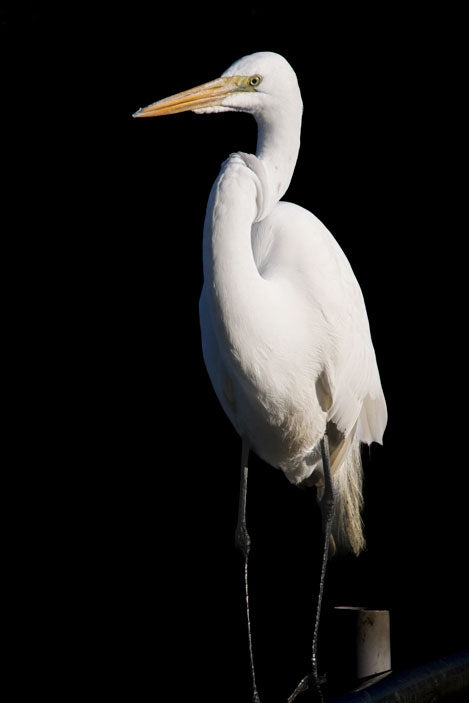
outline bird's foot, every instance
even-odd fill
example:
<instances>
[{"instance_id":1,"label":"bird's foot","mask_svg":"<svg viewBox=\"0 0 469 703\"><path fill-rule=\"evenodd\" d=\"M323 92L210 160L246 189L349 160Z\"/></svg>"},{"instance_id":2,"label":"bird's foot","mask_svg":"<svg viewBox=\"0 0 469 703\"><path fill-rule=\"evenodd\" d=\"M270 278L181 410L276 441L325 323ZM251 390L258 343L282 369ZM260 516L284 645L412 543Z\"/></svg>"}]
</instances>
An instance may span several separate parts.
<instances>
[{"instance_id":1,"label":"bird's foot","mask_svg":"<svg viewBox=\"0 0 469 703\"><path fill-rule=\"evenodd\" d=\"M297 696L303 692L309 689L309 683L310 675L303 678L289 697L287 703L293 703Z\"/></svg>"},{"instance_id":2,"label":"bird's foot","mask_svg":"<svg viewBox=\"0 0 469 703\"><path fill-rule=\"evenodd\" d=\"M321 688L326 682L326 675L320 676L313 672L305 676L299 683L293 692L289 697L287 703L293 703L297 696L307 691L311 691L313 698L311 699L318 703L323 703L323 697Z\"/></svg>"}]
</instances>

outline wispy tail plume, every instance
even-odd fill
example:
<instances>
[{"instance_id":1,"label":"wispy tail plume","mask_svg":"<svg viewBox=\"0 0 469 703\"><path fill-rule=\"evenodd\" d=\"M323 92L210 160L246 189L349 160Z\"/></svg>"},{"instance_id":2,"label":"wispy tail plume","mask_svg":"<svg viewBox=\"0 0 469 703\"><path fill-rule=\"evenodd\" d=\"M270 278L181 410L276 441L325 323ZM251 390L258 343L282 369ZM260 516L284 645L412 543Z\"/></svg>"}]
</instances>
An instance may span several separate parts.
<instances>
[{"instance_id":1,"label":"wispy tail plume","mask_svg":"<svg viewBox=\"0 0 469 703\"><path fill-rule=\"evenodd\" d=\"M333 476L333 480L336 498L335 516L332 529L332 533L338 553L351 551L358 555L366 545L363 533L363 523L361 517L361 511L363 504L362 488L363 474L360 450L360 441L355 437L345 458Z\"/></svg>"}]
</instances>

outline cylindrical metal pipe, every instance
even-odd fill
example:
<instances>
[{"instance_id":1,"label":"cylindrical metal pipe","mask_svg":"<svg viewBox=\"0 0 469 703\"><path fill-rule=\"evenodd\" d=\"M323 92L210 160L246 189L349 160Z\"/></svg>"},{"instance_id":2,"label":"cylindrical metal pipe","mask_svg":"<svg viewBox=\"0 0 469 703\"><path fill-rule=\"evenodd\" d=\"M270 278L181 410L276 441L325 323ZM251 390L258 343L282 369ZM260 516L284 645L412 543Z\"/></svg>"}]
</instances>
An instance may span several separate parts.
<instances>
[{"instance_id":1,"label":"cylindrical metal pipe","mask_svg":"<svg viewBox=\"0 0 469 703\"><path fill-rule=\"evenodd\" d=\"M469 650L464 650L455 654L441 658L410 670L391 674L387 677L361 690L354 691L335 699L330 703L409 703L437 701L452 703L462 703L469 700Z\"/></svg>"}]
</instances>

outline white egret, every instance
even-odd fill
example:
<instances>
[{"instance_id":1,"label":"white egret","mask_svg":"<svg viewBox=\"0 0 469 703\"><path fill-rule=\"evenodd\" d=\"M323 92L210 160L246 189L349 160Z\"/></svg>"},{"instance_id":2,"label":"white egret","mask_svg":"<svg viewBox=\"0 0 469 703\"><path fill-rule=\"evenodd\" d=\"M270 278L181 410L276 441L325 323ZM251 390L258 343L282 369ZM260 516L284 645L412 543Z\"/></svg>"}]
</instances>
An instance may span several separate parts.
<instances>
[{"instance_id":1,"label":"white egret","mask_svg":"<svg viewBox=\"0 0 469 703\"><path fill-rule=\"evenodd\" d=\"M324 554L313 639L312 672L301 681L288 701L317 681L317 634L329 543L358 554L364 545L360 514L362 500L360 443L382 442L387 413L362 293L347 259L328 229L312 214L301 207L281 200L290 183L300 147L302 100L296 76L286 59L274 53L260 52L239 59L216 80L159 101L135 112L136 117L158 116L191 110L198 113L241 111L253 114L258 124L257 154L234 153L225 161L211 191L206 212L203 240L204 283L200 301L200 318L204 361L218 399L242 440L240 504L236 538L244 556L247 619L254 701L260 700L256 685L250 631L247 568L250 541L246 526L246 503L249 450L253 451L272 466L281 469L292 484L316 485L323 518Z\"/></svg>"}]
</instances>

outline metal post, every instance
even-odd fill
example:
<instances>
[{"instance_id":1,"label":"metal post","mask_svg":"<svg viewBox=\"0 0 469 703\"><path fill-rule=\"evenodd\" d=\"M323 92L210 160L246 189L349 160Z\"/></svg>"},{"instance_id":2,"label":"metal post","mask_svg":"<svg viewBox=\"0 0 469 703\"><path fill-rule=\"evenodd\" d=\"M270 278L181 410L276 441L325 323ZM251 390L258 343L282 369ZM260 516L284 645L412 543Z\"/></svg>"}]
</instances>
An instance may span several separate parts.
<instances>
[{"instance_id":1,"label":"metal post","mask_svg":"<svg viewBox=\"0 0 469 703\"><path fill-rule=\"evenodd\" d=\"M389 671L391 666L390 625L389 611L355 607L342 607L334 607L332 622L332 640L334 647L330 654L329 671L336 680L355 682Z\"/></svg>"}]
</instances>

